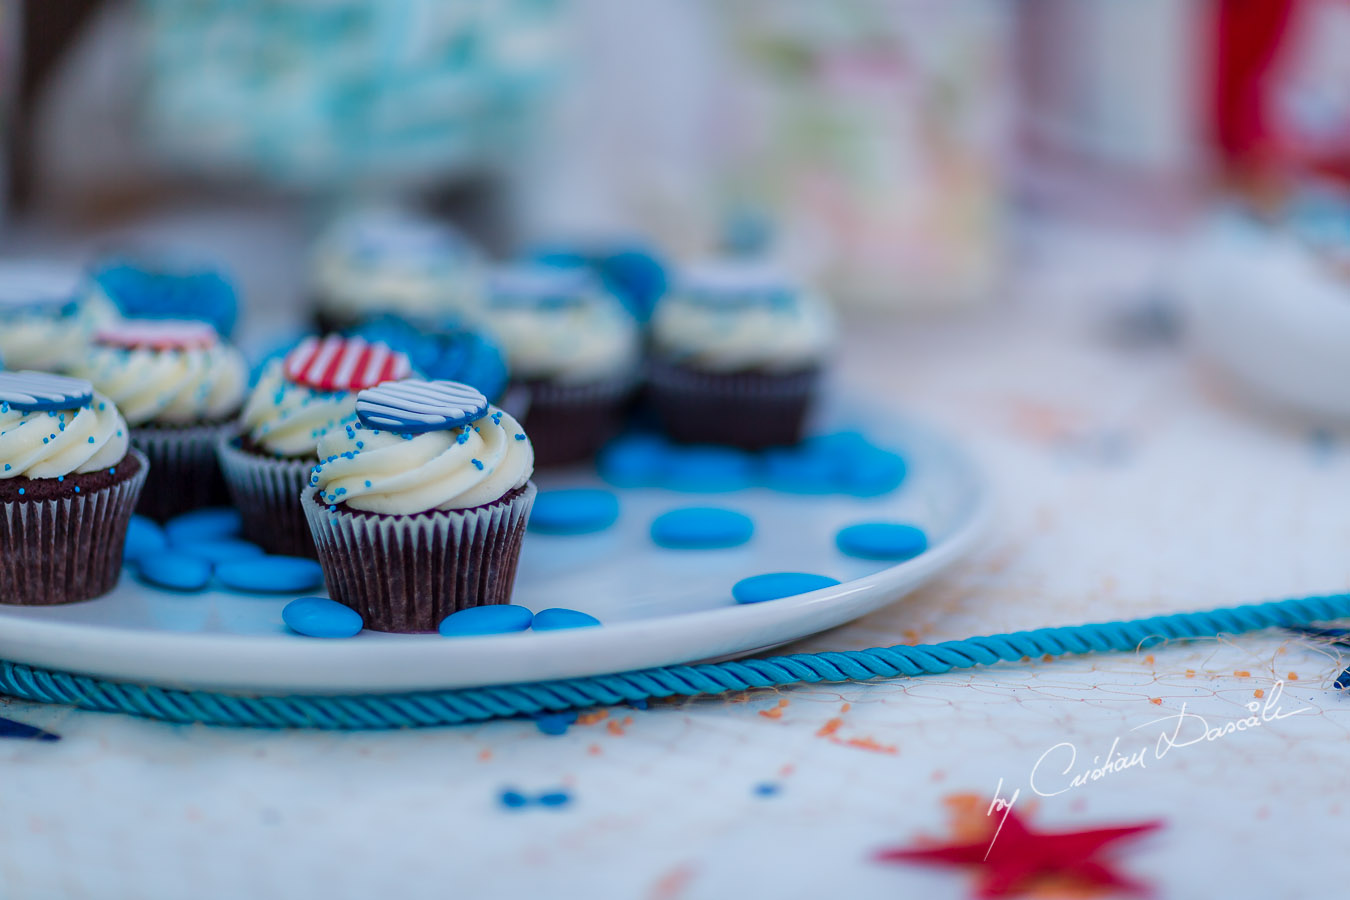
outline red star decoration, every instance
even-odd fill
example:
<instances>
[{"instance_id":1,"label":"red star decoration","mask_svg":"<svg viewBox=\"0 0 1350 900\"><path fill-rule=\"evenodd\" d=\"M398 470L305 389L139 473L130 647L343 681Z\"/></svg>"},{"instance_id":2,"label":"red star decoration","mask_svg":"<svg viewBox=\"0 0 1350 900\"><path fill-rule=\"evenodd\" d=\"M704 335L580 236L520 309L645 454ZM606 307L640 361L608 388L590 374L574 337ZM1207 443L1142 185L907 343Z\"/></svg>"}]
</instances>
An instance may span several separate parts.
<instances>
[{"instance_id":1,"label":"red star decoration","mask_svg":"<svg viewBox=\"0 0 1350 900\"><path fill-rule=\"evenodd\" d=\"M886 862L911 862L951 866L978 867L981 871L975 896L982 898L1004 897L1024 893L1048 881L1063 882L1094 892L1113 891L1148 894L1148 886L1116 872L1100 855L1109 844L1159 829L1163 822L1153 821L1134 825L1074 832L1047 832L1031 830L1010 808L998 832L1000 812L993 813L987 838L979 841L926 847L889 849L879 853L875 859Z\"/></svg>"}]
</instances>

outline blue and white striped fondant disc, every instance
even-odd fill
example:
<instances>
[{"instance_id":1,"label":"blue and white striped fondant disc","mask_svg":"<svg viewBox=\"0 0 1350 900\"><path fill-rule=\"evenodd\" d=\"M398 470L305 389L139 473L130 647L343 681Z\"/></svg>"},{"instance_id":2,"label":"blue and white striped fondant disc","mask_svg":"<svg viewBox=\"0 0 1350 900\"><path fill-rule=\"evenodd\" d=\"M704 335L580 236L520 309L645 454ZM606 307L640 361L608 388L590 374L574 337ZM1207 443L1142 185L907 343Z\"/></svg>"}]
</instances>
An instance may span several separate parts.
<instances>
[{"instance_id":1,"label":"blue and white striped fondant disc","mask_svg":"<svg viewBox=\"0 0 1350 900\"><path fill-rule=\"evenodd\" d=\"M356 412L359 420L366 428L403 433L420 433L457 428L486 415L489 404L483 393L468 385L450 381L406 380L386 383L362 391L357 395Z\"/></svg>"},{"instance_id":2,"label":"blue and white striped fondant disc","mask_svg":"<svg viewBox=\"0 0 1350 900\"><path fill-rule=\"evenodd\" d=\"M73 409L90 403L93 396L93 388L90 382L80 379L32 371L0 372L0 402L19 412L32 412Z\"/></svg>"}]
</instances>

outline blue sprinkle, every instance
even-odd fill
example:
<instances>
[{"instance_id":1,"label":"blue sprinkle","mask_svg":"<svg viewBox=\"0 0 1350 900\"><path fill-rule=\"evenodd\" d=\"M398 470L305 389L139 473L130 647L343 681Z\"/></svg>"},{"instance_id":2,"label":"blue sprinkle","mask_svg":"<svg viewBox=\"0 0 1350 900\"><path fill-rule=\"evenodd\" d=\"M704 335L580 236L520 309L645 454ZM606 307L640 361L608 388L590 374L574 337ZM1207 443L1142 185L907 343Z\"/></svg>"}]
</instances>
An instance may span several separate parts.
<instances>
[{"instance_id":1,"label":"blue sprinkle","mask_svg":"<svg viewBox=\"0 0 1350 900\"><path fill-rule=\"evenodd\" d=\"M749 517L731 510L708 507L690 507L670 511L657 517L652 523L650 531L652 539L657 545L671 549L708 549L734 547L748 542L754 533L754 523Z\"/></svg>"},{"instance_id":2,"label":"blue sprinkle","mask_svg":"<svg viewBox=\"0 0 1350 900\"><path fill-rule=\"evenodd\" d=\"M61 475L57 477L58 483L63 483L65 475Z\"/></svg>"},{"instance_id":3,"label":"blue sprinkle","mask_svg":"<svg viewBox=\"0 0 1350 900\"><path fill-rule=\"evenodd\" d=\"M259 593L296 593L320 587L323 583L323 573L318 563L312 560L295 557L271 556L253 558L223 563L217 567L216 574L219 582L236 591Z\"/></svg>"},{"instance_id":4,"label":"blue sprinkle","mask_svg":"<svg viewBox=\"0 0 1350 900\"><path fill-rule=\"evenodd\" d=\"M562 608L551 608L540 611L534 615L531 627L535 631L548 631L600 626L601 622L594 617L579 611Z\"/></svg>"},{"instance_id":5,"label":"blue sprinkle","mask_svg":"<svg viewBox=\"0 0 1350 900\"><path fill-rule=\"evenodd\" d=\"M836 579L817 574L789 572L763 574L743 579L735 584L732 589L733 599L740 604L758 603L796 595L838 585L840 582Z\"/></svg>"},{"instance_id":6,"label":"blue sprinkle","mask_svg":"<svg viewBox=\"0 0 1350 900\"><path fill-rule=\"evenodd\" d=\"M476 468L481 471L484 469L484 464L478 458L474 458L470 460Z\"/></svg>"},{"instance_id":7,"label":"blue sprinkle","mask_svg":"<svg viewBox=\"0 0 1350 900\"><path fill-rule=\"evenodd\" d=\"M571 803L571 797L566 791L557 791L547 792L538 796L535 801L540 805L547 807L561 807Z\"/></svg>"},{"instance_id":8,"label":"blue sprinkle","mask_svg":"<svg viewBox=\"0 0 1350 900\"><path fill-rule=\"evenodd\" d=\"M172 552L161 551L137 557L140 578L157 587L178 591L191 592L203 590L211 579L212 565L205 560L192 556Z\"/></svg>"},{"instance_id":9,"label":"blue sprinkle","mask_svg":"<svg viewBox=\"0 0 1350 900\"><path fill-rule=\"evenodd\" d=\"M514 436L515 440L522 441L526 440L526 436L522 433L516 433Z\"/></svg>"},{"instance_id":10,"label":"blue sprinkle","mask_svg":"<svg viewBox=\"0 0 1350 900\"><path fill-rule=\"evenodd\" d=\"M24 488L19 488L18 493L18 494L22 496L27 492Z\"/></svg>"},{"instance_id":11,"label":"blue sprinkle","mask_svg":"<svg viewBox=\"0 0 1350 900\"><path fill-rule=\"evenodd\" d=\"M836 545L841 552L851 556L873 560L901 561L910 559L923 553L928 547L927 537L921 529L907 524L877 522L858 524L841 529L836 536Z\"/></svg>"},{"instance_id":12,"label":"blue sprinkle","mask_svg":"<svg viewBox=\"0 0 1350 900\"><path fill-rule=\"evenodd\" d=\"M80 486L76 485L78 486L74 486L74 492L79 494L81 490Z\"/></svg>"},{"instance_id":13,"label":"blue sprinkle","mask_svg":"<svg viewBox=\"0 0 1350 900\"><path fill-rule=\"evenodd\" d=\"M601 489L564 489L538 492L529 522L529 529L536 532L573 535L591 533L608 528L617 520L620 510L618 497L612 492Z\"/></svg>"},{"instance_id":14,"label":"blue sprinkle","mask_svg":"<svg viewBox=\"0 0 1350 900\"><path fill-rule=\"evenodd\" d=\"M93 436L89 436L87 440L88 444L93 444L95 443L95 439Z\"/></svg>"},{"instance_id":15,"label":"blue sprinkle","mask_svg":"<svg viewBox=\"0 0 1350 900\"><path fill-rule=\"evenodd\" d=\"M282 609L282 619L291 630L302 635L319 638L348 638L359 634L364 628L363 618L354 610L331 599L316 597L305 597L290 602Z\"/></svg>"},{"instance_id":16,"label":"blue sprinkle","mask_svg":"<svg viewBox=\"0 0 1350 900\"><path fill-rule=\"evenodd\" d=\"M365 480L363 485L367 488L371 488L373 483L369 480Z\"/></svg>"},{"instance_id":17,"label":"blue sprinkle","mask_svg":"<svg viewBox=\"0 0 1350 900\"><path fill-rule=\"evenodd\" d=\"M559 712L539 715L535 719L536 727L543 733L555 736L564 734L571 725L575 723L578 717L577 712Z\"/></svg>"},{"instance_id":18,"label":"blue sprinkle","mask_svg":"<svg viewBox=\"0 0 1350 900\"><path fill-rule=\"evenodd\" d=\"M439 625L439 633L446 637L455 637L510 633L523 631L529 628L534 617L529 608L508 604L468 607L449 615Z\"/></svg>"},{"instance_id":19,"label":"blue sprinkle","mask_svg":"<svg viewBox=\"0 0 1350 900\"><path fill-rule=\"evenodd\" d=\"M754 786L754 793L759 796L766 797L777 795L782 788L777 784L769 782L764 782Z\"/></svg>"},{"instance_id":20,"label":"blue sprinkle","mask_svg":"<svg viewBox=\"0 0 1350 900\"><path fill-rule=\"evenodd\" d=\"M529 799L517 791L508 789L501 792L498 799L502 806L513 809L519 809L529 804Z\"/></svg>"},{"instance_id":21,"label":"blue sprinkle","mask_svg":"<svg viewBox=\"0 0 1350 900\"><path fill-rule=\"evenodd\" d=\"M7 471L11 470L11 464L6 463L5 465L4 463L4 470Z\"/></svg>"}]
</instances>

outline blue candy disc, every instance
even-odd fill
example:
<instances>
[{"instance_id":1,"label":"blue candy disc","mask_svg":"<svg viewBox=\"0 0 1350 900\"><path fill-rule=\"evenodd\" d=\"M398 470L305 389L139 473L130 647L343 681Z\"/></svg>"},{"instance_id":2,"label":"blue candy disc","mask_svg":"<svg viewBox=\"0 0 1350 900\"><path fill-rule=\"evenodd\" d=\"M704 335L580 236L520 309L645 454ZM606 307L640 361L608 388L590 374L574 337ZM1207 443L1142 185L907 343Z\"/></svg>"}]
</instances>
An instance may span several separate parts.
<instances>
[{"instance_id":1,"label":"blue candy disc","mask_svg":"<svg viewBox=\"0 0 1350 900\"><path fill-rule=\"evenodd\" d=\"M600 489L568 489L538 492L529 521L529 530L543 533L576 535L599 531L609 527L616 521L619 513L619 499L613 492Z\"/></svg>"},{"instance_id":2,"label":"blue candy disc","mask_svg":"<svg viewBox=\"0 0 1350 900\"><path fill-rule=\"evenodd\" d=\"M451 614L440 623L438 630L441 635L447 637L471 636L508 633L523 631L529 628L534 617L527 607L505 604L470 607Z\"/></svg>"},{"instance_id":3,"label":"blue candy disc","mask_svg":"<svg viewBox=\"0 0 1350 900\"><path fill-rule=\"evenodd\" d=\"M657 485L663 476L672 451L662 439L650 435L636 434L618 438L608 444L600 453L597 460L598 473L605 481L620 487L647 487Z\"/></svg>"},{"instance_id":4,"label":"blue candy disc","mask_svg":"<svg viewBox=\"0 0 1350 900\"><path fill-rule=\"evenodd\" d=\"M551 608L540 611L534 615L531 628L535 631L547 631L599 626L601 622L594 617L579 611L562 608Z\"/></svg>"},{"instance_id":5,"label":"blue candy disc","mask_svg":"<svg viewBox=\"0 0 1350 900\"><path fill-rule=\"evenodd\" d=\"M840 551L848 555L866 559L899 561L910 559L923 553L928 548L928 538L922 530L912 525L893 523L863 523L844 528L836 534L836 545Z\"/></svg>"},{"instance_id":6,"label":"blue candy disc","mask_svg":"<svg viewBox=\"0 0 1350 900\"><path fill-rule=\"evenodd\" d=\"M210 563L197 557L162 551L144 556L138 560L140 578L156 587L185 592L199 591L205 588L211 578L212 568Z\"/></svg>"},{"instance_id":7,"label":"blue candy disc","mask_svg":"<svg viewBox=\"0 0 1350 900\"><path fill-rule=\"evenodd\" d=\"M211 539L175 544L176 550L186 555L194 556L215 564L263 556L263 550L257 545L237 539Z\"/></svg>"},{"instance_id":8,"label":"blue candy disc","mask_svg":"<svg viewBox=\"0 0 1350 900\"><path fill-rule=\"evenodd\" d=\"M358 394L355 408L359 421L368 428L407 434L417 434L460 427L486 415L489 406L486 398L478 389L458 382L405 380L363 390Z\"/></svg>"},{"instance_id":9,"label":"blue candy disc","mask_svg":"<svg viewBox=\"0 0 1350 900\"><path fill-rule=\"evenodd\" d=\"M317 588L323 584L323 573L318 563L312 560L295 557L273 556L263 556L219 564L216 568L216 577L225 586L238 591L258 593L293 593Z\"/></svg>"},{"instance_id":10,"label":"blue candy disc","mask_svg":"<svg viewBox=\"0 0 1350 900\"><path fill-rule=\"evenodd\" d=\"M840 584L839 580L826 576L808 573L783 572L757 575L739 581L732 587L732 595L737 603L746 604L768 601L813 591Z\"/></svg>"},{"instance_id":11,"label":"blue candy disc","mask_svg":"<svg viewBox=\"0 0 1350 900\"><path fill-rule=\"evenodd\" d=\"M167 548L167 539L163 530L155 521L143 516L133 515L129 521L123 553L124 559L135 560L145 555L161 552Z\"/></svg>"},{"instance_id":12,"label":"blue candy disc","mask_svg":"<svg viewBox=\"0 0 1350 900\"><path fill-rule=\"evenodd\" d=\"M656 517L651 526L651 538L659 546L675 549L704 549L733 547L746 543L752 536L754 529L753 521L743 514L727 509L704 507L691 507L671 511Z\"/></svg>"},{"instance_id":13,"label":"blue candy disc","mask_svg":"<svg viewBox=\"0 0 1350 900\"><path fill-rule=\"evenodd\" d=\"M170 545L178 546L203 541L234 537L240 533L242 526L241 514L236 509L220 507L199 509L178 516L166 523L165 532Z\"/></svg>"},{"instance_id":14,"label":"blue candy disc","mask_svg":"<svg viewBox=\"0 0 1350 900\"><path fill-rule=\"evenodd\" d=\"M330 599L318 597L305 597L290 602L282 609L282 619L290 629L302 635L320 638L348 638L356 635L365 627L362 617L350 608Z\"/></svg>"},{"instance_id":15,"label":"blue candy disc","mask_svg":"<svg viewBox=\"0 0 1350 900\"><path fill-rule=\"evenodd\" d=\"M90 382L80 379L26 370L17 372L0 372L0 404L5 404L13 410L24 413L73 409L90 403L93 396L93 388Z\"/></svg>"},{"instance_id":16,"label":"blue candy disc","mask_svg":"<svg viewBox=\"0 0 1350 900\"><path fill-rule=\"evenodd\" d=\"M752 487L755 481L754 460L749 454L732 448L712 446L671 447L666 462L661 484L669 489L693 492L728 492Z\"/></svg>"}]
</instances>

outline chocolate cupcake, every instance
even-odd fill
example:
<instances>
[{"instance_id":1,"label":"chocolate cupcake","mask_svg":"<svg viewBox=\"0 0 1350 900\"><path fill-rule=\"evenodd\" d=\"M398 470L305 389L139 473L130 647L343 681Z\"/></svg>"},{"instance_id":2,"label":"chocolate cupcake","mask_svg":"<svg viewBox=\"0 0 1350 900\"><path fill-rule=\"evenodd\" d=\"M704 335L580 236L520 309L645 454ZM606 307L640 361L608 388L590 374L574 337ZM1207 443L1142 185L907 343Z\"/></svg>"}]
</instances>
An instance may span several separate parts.
<instances>
[{"instance_id":1,"label":"chocolate cupcake","mask_svg":"<svg viewBox=\"0 0 1350 900\"><path fill-rule=\"evenodd\" d=\"M298 498L308 483L320 439L330 430L356 424L355 402L358 390L388 381L403 379L411 373L408 358L381 343L330 335L324 339L308 338L281 359L268 364L245 405L238 432L223 434L217 451L231 497L242 514L244 535L272 554L316 557L315 545Z\"/></svg>"},{"instance_id":2,"label":"chocolate cupcake","mask_svg":"<svg viewBox=\"0 0 1350 900\"><path fill-rule=\"evenodd\" d=\"M189 510L226 503L227 495L215 452L222 435L231 430L244 396L247 379L246 364L237 350L221 341L214 329L204 322L161 320L128 320L98 331L93 346L73 371L113 399L131 427L131 443L147 457L153 470L137 512L162 521Z\"/></svg>"},{"instance_id":3,"label":"chocolate cupcake","mask_svg":"<svg viewBox=\"0 0 1350 900\"><path fill-rule=\"evenodd\" d=\"M652 349L648 369L650 399L667 435L677 442L723 444L753 450L799 442L809 405L818 386L825 356L833 338L833 317L820 299L799 289L783 275L761 264L728 261L690 269L674 291L658 303L652 323Z\"/></svg>"},{"instance_id":4,"label":"chocolate cupcake","mask_svg":"<svg viewBox=\"0 0 1350 900\"><path fill-rule=\"evenodd\" d=\"M319 441L317 465L302 499L331 597L359 612L369 629L397 632L431 632L447 615L467 607L506 603L510 600L522 539L535 494L532 444L512 417L490 406L478 390L452 382L401 381L360 392L356 404L358 423L330 431Z\"/></svg>"},{"instance_id":5,"label":"chocolate cupcake","mask_svg":"<svg viewBox=\"0 0 1350 900\"><path fill-rule=\"evenodd\" d=\"M380 209L357 210L336 220L318 240L313 257L311 279L315 321L321 331L342 331L382 312L407 316L439 316L464 312L480 305L482 255L452 226L405 209Z\"/></svg>"},{"instance_id":6,"label":"chocolate cupcake","mask_svg":"<svg viewBox=\"0 0 1350 900\"><path fill-rule=\"evenodd\" d=\"M120 574L127 526L149 469L144 456L129 447L128 427L112 401L94 391L88 381L28 371L0 373L0 601L22 605L53 605L90 599L113 589Z\"/></svg>"},{"instance_id":7,"label":"chocolate cupcake","mask_svg":"<svg viewBox=\"0 0 1350 900\"><path fill-rule=\"evenodd\" d=\"M24 262L6 262L0 265L0 361L12 369L29 369L48 372L64 372L80 360L97 330L118 318L117 310L105 297L85 295L83 274L78 268L54 263Z\"/></svg>"},{"instance_id":8,"label":"chocolate cupcake","mask_svg":"<svg viewBox=\"0 0 1350 900\"><path fill-rule=\"evenodd\" d=\"M521 409L540 466L578 462L592 457L619 429L623 413L637 383L640 343L637 323L616 298L584 269L521 264L498 271L489 282L487 323L503 345L513 388L522 396Z\"/></svg>"}]
</instances>

